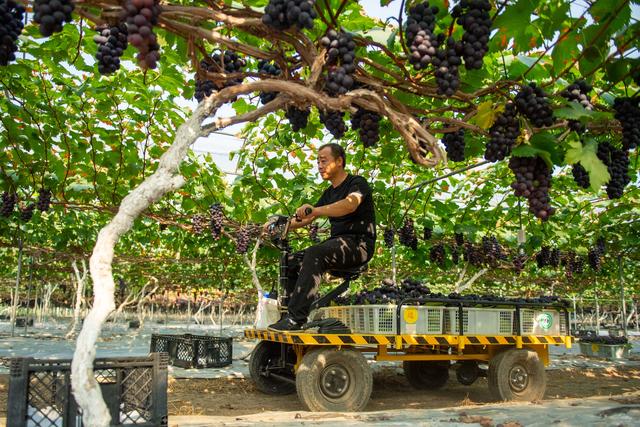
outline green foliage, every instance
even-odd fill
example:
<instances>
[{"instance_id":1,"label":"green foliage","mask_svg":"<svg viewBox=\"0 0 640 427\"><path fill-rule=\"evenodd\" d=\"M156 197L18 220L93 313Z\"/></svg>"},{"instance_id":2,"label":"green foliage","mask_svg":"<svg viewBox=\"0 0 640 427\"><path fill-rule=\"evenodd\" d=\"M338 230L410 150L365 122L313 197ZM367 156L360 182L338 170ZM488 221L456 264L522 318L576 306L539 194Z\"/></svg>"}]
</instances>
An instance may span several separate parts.
<instances>
[{"instance_id":1,"label":"green foliage","mask_svg":"<svg viewBox=\"0 0 640 427\"><path fill-rule=\"evenodd\" d=\"M347 2L340 16L334 16L342 0L315 2L328 24L321 21L306 35L313 42L335 23L358 36L357 54L369 61L359 63L360 75L376 80L386 95L428 119L429 129L438 139L451 118L472 124L466 135L466 165L480 161L489 129L518 85L532 81L546 85L557 118L594 125L582 140L561 125L533 132L523 119L524 140L512 152L518 156L540 156L555 169L551 200L559 212L545 224L531 217L509 188L513 177L504 161L446 178L407 193L406 187L451 172L447 164L428 170L410 162L399 133L383 118L380 144L365 151L355 131L349 130L341 142L347 148L349 171L366 176L373 188L380 235L385 226L401 227L405 215L416 220L419 235L425 225L435 229L431 242L420 241L417 252L398 247L397 262L400 277L417 276L449 291L463 267L450 264L436 275L427 255L432 243L443 241L449 253L455 231L478 243L484 235L496 235L513 253L517 246L515 237L522 224L528 238L522 249L531 256L545 243L584 255L597 236L606 236L610 250L600 281L612 280L617 255L625 253L627 274L637 274L640 242L637 151L631 155L632 183L621 200L607 201L601 188L611 177L596 154L598 140L620 140L610 108L615 96L631 95L639 90L632 78L639 65L636 58L611 53L636 48L640 26L631 18L630 2L599 0L577 14L568 2L560 0L519 0L491 13L496 31L481 70L461 70L461 95L448 100L428 94L435 84L431 71L419 75L407 67L396 23L366 16L365 2ZM183 100L193 98L194 82L190 60L191 41L157 28L162 54L159 70L144 72L136 68L133 50L125 52L123 69L109 77L100 77L91 57L97 53L90 24L78 20L50 38L41 40L35 25L28 25L20 39L18 61L0 69L0 185L3 191L16 191L22 207L35 200L41 187L53 189L55 203L49 213L36 213L30 222L20 225L17 214L0 220L0 276L6 279L14 275L18 234L38 260L37 279L55 281L67 278L71 258L88 258L99 229L107 223L128 192L153 173L189 111ZM238 164L238 178L225 178L210 156L189 155L179 169L188 182L142 215L117 245L114 270L138 286L154 276L166 287L235 289L253 286L243 259L235 253L234 235L239 226L263 223L272 213L290 214L301 204L316 201L325 186L315 173L315 148L329 139L314 108L307 128L295 134L281 110L248 124L242 132L244 146L231 156ZM501 292L545 291L551 283L567 285L566 292L579 291L593 283L591 272L568 282L561 270L551 273L528 267L517 280L507 262L479 279L477 286L498 288ZM280 56L301 80L310 75L289 44L209 21L204 26L240 43ZM198 236L191 231L191 215L206 215L213 202L222 202L227 220L225 235L215 242L207 231ZM595 87L594 112L560 98L557 94L581 75ZM391 275L391 254L380 239L366 281L375 282ZM258 273L267 286L276 279L278 252L266 245L258 250ZM579 162L589 173L592 189L584 192L573 183L569 165ZM257 109L257 96L241 97L231 105L238 115ZM452 20L439 0L437 32L449 32ZM267 0L247 0L225 3L262 11ZM398 17L400 1L379 0L391 17ZM310 243L304 230L295 234L294 248L305 247ZM222 48L207 41L200 46L208 52ZM327 221L320 221L321 237L326 237ZM454 37L460 37L461 29L454 25ZM193 6L192 2L179 1L170 3Z\"/></svg>"}]
</instances>

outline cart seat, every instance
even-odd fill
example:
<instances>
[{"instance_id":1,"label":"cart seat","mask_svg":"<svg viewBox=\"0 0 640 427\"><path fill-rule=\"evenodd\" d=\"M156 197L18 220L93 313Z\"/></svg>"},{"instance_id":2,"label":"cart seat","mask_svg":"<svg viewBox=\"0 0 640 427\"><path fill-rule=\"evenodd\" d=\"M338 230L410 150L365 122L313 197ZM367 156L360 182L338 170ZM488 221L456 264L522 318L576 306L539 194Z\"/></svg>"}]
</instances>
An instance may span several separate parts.
<instances>
[{"instance_id":1,"label":"cart seat","mask_svg":"<svg viewBox=\"0 0 640 427\"><path fill-rule=\"evenodd\" d=\"M329 274L335 277L345 279L342 283L323 296L312 303L311 308L313 310L327 306L334 298L348 290L349 288L350 281L357 279L361 273L367 270L367 262L358 266L343 268L335 268L328 271Z\"/></svg>"}]
</instances>

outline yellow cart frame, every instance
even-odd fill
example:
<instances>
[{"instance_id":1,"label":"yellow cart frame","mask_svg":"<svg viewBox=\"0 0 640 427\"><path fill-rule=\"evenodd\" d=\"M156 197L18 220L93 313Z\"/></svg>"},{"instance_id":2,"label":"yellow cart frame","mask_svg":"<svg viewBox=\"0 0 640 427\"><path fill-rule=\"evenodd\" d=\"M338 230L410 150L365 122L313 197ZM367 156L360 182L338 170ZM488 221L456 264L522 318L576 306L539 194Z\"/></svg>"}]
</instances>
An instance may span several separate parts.
<instances>
[{"instance_id":1,"label":"yellow cart frame","mask_svg":"<svg viewBox=\"0 0 640 427\"><path fill-rule=\"evenodd\" d=\"M363 352L376 353L373 359L383 361L423 360L427 361L450 360L468 360L487 361L495 354L509 347L518 349L527 348L534 350L547 367L549 360L549 345L572 347L572 336L500 336L460 335L386 335L364 334L319 334L300 332L275 332L267 330L249 329L244 331L245 338L262 340L292 345L298 356L297 367L306 352L315 346L354 347Z\"/></svg>"},{"instance_id":2,"label":"yellow cart frame","mask_svg":"<svg viewBox=\"0 0 640 427\"><path fill-rule=\"evenodd\" d=\"M278 394L297 393L303 404L311 411L359 411L364 409L370 397L372 386L372 375L363 353L372 353L375 361L401 361L408 381L414 387L426 389L437 389L447 382L451 360L459 366L456 376L465 367L471 366L473 374L469 382L465 382L458 376L460 383L470 385L479 375L478 363L487 363L490 368L486 372L491 394L498 400L539 400L544 395L546 384L545 366L549 365L549 346L572 347L571 335L514 335L510 336L460 335L419 335L333 334L301 332L278 332L256 329L244 330L245 338L261 340L250 362L251 374L259 389L267 393ZM286 350L290 355L289 377L274 373L269 381L264 379L270 375L260 368L260 359L266 360L264 356L269 347L272 360L282 351L282 361ZM273 384L275 380L284 381L280 386Z\"/></svg>"}]
</instances>

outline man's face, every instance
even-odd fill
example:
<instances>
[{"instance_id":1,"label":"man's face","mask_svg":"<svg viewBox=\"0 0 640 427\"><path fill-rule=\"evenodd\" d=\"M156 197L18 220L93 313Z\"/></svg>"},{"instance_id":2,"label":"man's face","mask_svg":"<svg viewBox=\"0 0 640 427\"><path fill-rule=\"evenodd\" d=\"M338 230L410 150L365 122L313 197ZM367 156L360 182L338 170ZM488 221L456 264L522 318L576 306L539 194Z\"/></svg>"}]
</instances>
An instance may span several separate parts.
<instances>
[{"instance_id":1,"label":"man's face","mask_svg":"<svg viewBox=\"0 0 640 427\"><path fill-rule=\"evenodd\" d=\"M342 166L342 162L341 158L334 158L331 149L328 147L321 149L318 153L318 157L317 161L319 173L324 180L328 180L337 173Z\"/></svg>"}]
</instances>

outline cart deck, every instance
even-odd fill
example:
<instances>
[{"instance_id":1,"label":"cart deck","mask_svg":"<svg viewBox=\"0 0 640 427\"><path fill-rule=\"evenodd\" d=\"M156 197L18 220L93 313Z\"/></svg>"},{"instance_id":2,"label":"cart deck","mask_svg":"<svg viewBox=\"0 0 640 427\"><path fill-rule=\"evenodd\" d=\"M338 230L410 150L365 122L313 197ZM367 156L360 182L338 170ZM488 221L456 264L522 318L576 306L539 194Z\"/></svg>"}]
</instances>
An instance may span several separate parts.
<instances>
[{"instance_id":1,"label":"cart deck","mask_svg":"<svg viewBox=\"0 0 640 427\"><path fill-rule=\"evenodd\" d=\"M307 345L356 346L391 346L397 350L408 346L423 345L457 347L461 349L471 345L509 345L521 348L525 345L535 344L552 345L561 345L571 349L572 338L568 336L490 336L468 335L390 335L368 334L323 334L299 332L277 332L260 329L248 329L243 332L246 338L263 340L289 344Z\"/></svg>"}]
</instances>

